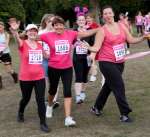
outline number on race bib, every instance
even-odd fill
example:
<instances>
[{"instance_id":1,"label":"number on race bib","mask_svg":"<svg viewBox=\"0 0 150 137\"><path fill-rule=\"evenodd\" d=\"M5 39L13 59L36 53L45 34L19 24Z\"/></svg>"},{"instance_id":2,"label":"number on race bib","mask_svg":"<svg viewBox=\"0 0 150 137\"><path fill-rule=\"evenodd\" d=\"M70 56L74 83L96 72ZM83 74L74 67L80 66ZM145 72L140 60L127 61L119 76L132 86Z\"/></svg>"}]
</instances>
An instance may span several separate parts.
<instances>
[{"instance_id":1,"label":"number on race bib","mask_svg":"<svg viewBox=\"0 0 150 137\"><path fill-rule=\"evenodd\" d=\"M123 60L126 54L125 53L125 48L124 43L122 44L120 44L113 46L114 54L117 62L118 61Z\"/></svg>"},{"instance_id":2,"label":"number on race bib","mask_svg":"<svg viewBox=\"0 0 150 137\"><path fill-rule=\"evenodd\" d=\"M57 40L59 41L55 41L55 53L58 54L62 55L63 54L69 54L70 49L70 45L68 41L69 40Z\"/></svg>"},{"instance_id":3,"label":"number on race bib","mask_svg":"<svg viewBox=\"0 0 150 137\"><path fill-rule=\"evenodd\" d=\"M43 58L42 50L29 50L29 64L42 64Z\"/></svg>"}]
</instances>

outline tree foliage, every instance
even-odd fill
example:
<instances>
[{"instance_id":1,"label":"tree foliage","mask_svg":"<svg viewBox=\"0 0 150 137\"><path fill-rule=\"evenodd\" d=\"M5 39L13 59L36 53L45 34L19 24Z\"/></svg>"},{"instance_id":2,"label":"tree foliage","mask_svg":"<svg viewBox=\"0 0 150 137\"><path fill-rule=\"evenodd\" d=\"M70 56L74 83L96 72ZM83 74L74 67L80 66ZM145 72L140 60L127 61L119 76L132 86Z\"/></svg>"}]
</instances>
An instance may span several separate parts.
<instances>
[{"instance_id":1,"label":"tree foliage","mask_svg":"<svg viewBox=\"0 0 150 137\"><path fill-rule=\"evenodd\" d=\"M21 4L19 0L12 0L14 1L10 0L0 0L0 18L1 18L5 21L10 17L14 16L23 21L25 20L25 11L22 4Z\"/></svg>"},{"instance_id":2,"label":"tree foliage","mask_svg":"<svg viewBox=\"0 0 150 137\"><path fill-rule=\"evenodd\" d=\"M45 13L52 13L60 15L66 19L70 18L71 19L75 17L75 14L73 10L75 6L79 5L82 6L88 6L91 11L95 12L98 17L99 10L105 5L111 5L114 9L116 13L124 12L128 11L132 17L133 16L134 16L137 11L140 10L141 10L146 13L149 8L150 0L149 2L145 0L12 0L0 0L0 18L4 19L4 20L11 16L14 16L26 22L26 23L30 23L34 22L35 23L39 23L42 17ZM146 5L143 3L147 3Z\"/></svg>"}]
</instances>

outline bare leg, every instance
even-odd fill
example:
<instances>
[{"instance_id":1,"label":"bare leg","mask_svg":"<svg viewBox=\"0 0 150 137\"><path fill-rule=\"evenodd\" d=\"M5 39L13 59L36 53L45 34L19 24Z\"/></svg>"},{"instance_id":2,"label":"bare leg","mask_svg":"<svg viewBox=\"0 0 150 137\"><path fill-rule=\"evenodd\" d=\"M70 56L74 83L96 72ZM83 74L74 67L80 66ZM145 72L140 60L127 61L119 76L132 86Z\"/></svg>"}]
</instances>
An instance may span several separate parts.
<instances>
[{"instance_id":1,"label":"bare leg","mask_svg":"<svg viewBox=\"0 0 150 137\"><path fill-rule=\"evenodd\" d=\"M82 90L82 83L75 83L74 89L75 87L75 93L76 95L80 95L80 94Z\"/></svg>"},{"instance_id":2,"label":"bare leg","mask_svg":"<svg viewBox=\"0 0 150 137\"><path fill-rule=\"evenodd\" d=\"M67 117L71 115L71 107L72 99L73 98L69 97L64 99L64 103L65 115Z\"/></svg>"}]
</instances>

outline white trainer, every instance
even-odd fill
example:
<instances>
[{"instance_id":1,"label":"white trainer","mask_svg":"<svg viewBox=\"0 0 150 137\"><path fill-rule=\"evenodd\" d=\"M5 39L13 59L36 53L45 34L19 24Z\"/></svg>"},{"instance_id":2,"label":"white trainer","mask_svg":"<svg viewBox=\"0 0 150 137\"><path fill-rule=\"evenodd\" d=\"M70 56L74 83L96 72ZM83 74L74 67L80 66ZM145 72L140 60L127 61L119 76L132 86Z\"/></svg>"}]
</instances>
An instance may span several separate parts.
<instances>
[{"instance_id":1,"label":"white trainer","mask_svg":"<svg viewBox=\"0 0 150 137\"><path fill-rule=\"evenodd\" d=\"M76 98L76 104L80 104L83 103L82 99L80 95L77 95Z\"/></svg>"},{"instance_id":2,"label":"white trainer","mask_svg":"<svg viewBox=\"0 0 150 137\"><path fill-rule=\"evenodd\" d=\"M47 118L51 118L53 113L53 107L48 105L47 104L46 112L46 116Z\"/></svg>"},{"instance_id":3,"label":"white trainer","mask_svg":"<svg viewBox=\"0 0 150 137\"><path fill-rule=\"evenodd\" d=\"M86 97L86 94L83 92L81 92L80 95L82 101L84 101Z\"/></svg>"},{"instance_id":4,"label":"white trainer","mask_svg":"<svg viewBox=\"0 0 150 137\"><path fill-rule=\"evenodd\" d=\"M92 82L96 81L96 76L92 75L91 74L89 81Z\"/></svg>"},{"instance_id":5,"label":"white trainer","mask_svg":"<svg viewBox=\"0 0 150 137\"><path fill-rule=\"evenodd\" d=\"M127 55L131 53L130 52L128 49L126 52Z\"/></svg>"},{"instance_id":6,"label":"white trainer","mask_svg":"<svg viewBox=\"0 0 150 137\"><path fill-rule=\"evenodd\" d=\"M65 126L69 127L77 125L76 124L76 123L71 116L69 116L65 118Z\"/></svg>"}]
</instances>

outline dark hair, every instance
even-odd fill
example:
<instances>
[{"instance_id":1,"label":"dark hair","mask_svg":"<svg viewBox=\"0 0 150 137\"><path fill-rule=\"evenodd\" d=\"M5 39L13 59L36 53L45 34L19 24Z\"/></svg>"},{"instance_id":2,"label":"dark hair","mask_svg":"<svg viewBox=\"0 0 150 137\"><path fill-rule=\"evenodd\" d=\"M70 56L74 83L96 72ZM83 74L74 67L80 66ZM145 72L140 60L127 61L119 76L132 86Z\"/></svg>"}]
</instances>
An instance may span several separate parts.
<instances>
[{"instance_id":1,"label":"dark hair","mask_svg":"<svg viewBox=\"0 0 150 137\"><path fill-rule=\"evenodd\" d=\"M113 10L112 6L108 5L105 5L104 7L103 5L102 12L106 9L108 8L112 9L113 12Z\"/></svg>"},{"instance_id":2,"label":"dark hair","mask_svg":"<svg viewBox=\"0 0 150 137\"><path fill-rule=\"evenodd\" d=\"M126 17L124 13L120 13L119 16L123 16L125 18Z\"/></svg>"},{"instance_id":3,"label":"dark hair","mask_svg":"<svg viewBox=\"0 0 150 137\"><path fill-rule=\"evenodd\" d=\"M52 26L53 26L58 23L65 25L65 23L64 19L59 16L55 16L52 22Z\"/></svg>"},{"instance_id":4,"label":"dark hair","mask_svg":"<svg viewBox=\"0 0 150 137\"><path fill-rule=\"evenodd\" d=\"M12 16L13 17L9 17L8 22L15 21L17 22L18 21L17 18Z\"/></svg>"}]
</instances>

